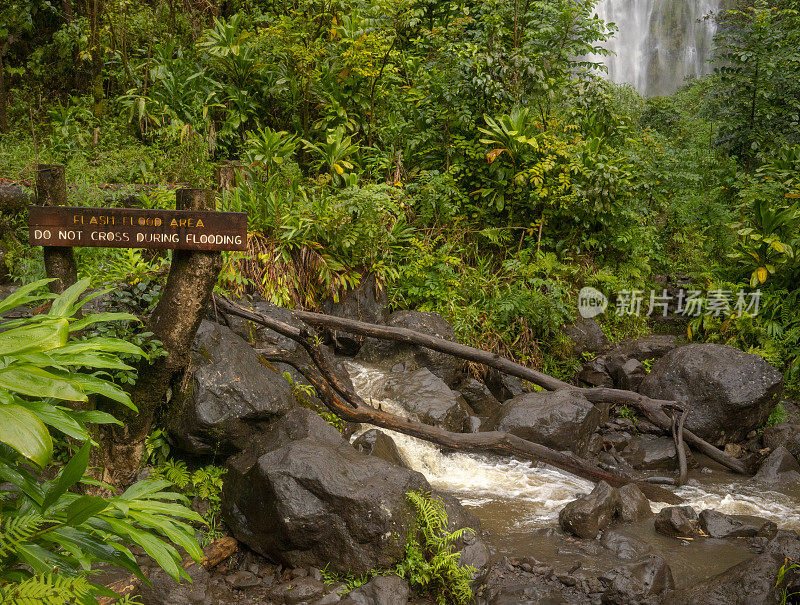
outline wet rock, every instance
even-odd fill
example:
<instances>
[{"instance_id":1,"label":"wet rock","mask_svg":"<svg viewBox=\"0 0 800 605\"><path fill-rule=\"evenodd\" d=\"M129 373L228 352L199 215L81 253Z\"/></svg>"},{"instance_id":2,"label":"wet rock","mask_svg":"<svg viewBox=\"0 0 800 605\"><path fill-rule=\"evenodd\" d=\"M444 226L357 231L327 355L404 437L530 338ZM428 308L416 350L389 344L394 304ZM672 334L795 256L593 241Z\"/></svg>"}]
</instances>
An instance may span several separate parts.
<instances>
[{"instance_id":1,"label":"wet rock","mask_svg":"<svg viewBox=\"0 0 800 605\"><path fill-rule=\"evenodd\" d=\"M586 453L591 436L600 424L602 414L600 410L579 394L563 391L526 393L505 402L498 412L486 421L481 429L487 431L496 430L509 432L522 438L559 450L570 450L581 456Z\"/></svg>"},{"instance_id":2,"label":"wet rock","mask_svg":"<svg viewBox=\"0 0 800 605\"><path fill-rule=\"evenodd\" d=\"M647 519L653 516L649 501L638 486L632 484L628 484L618 489L619 497L617 516L621 522L635 522Z\"/></svg>"},{"instance_id":3,"label":"wet rock","mask_svg":"<svg viewBox=\"0 0 800 605\"><path fill-rule=\"evenodd\" d=\"M639 470L657 470L674 471L677 467L677 457L673 440L667 437L658 437L651 435L642 435L631 439L627 445L620 453L631 466ZM690 449L684 443L684 447L687 457L687 463L694 463Z\"/></svg>"},{"instance_id":4,"label":"wet rock","mask_svg":"<svg viewBox=\"0 0 800 605\"><path fill-rule=\"evenodd\" d=\"M209 592L209 574L202 565L192 565L187 570L192 580L191 584L184 579L180 584L174 580L162 568L156 568L149 578L150 584L142 583L139 589L140 598L143 605L216 605L220 603L219 599L213 598Z\"/></svg>"},{"instance_id":5,"label":"wet rock","mask_svg":"<svg viewBox=\"0 0 800 605\"><path fill-rule=\"evenodd\" d=\"M456 389L464 398L467 404L471 407L474 412L480 416L488 416L495 412L500 406L500 402L495 397L486 385L472 377L468 376L460 383Z\"/></svg>"},{"instance_id":6,"label":"wet rock","mask_svg":"<svg viewBox=\"0 0 800 605\"><path fill-rule=\"evenodd\" d=\"M375 456L366 456L352 448L334 429L313 412L300 408L292 411L249 444L243 452L228 461L223 492L223 515L234 536L260 554L291 567L324 566L331 561L333 570L361 574L371 569L389 567L402 557L410 515L406 492L431 489L422 474L395 466Z\"/></svg>"},{"instance_id":7,"label":"wet rock","mask_svg":"<svg viewBox=\"0 0 800 605\"><path fill-rule=\"evenodd\" d=\"M328 299L323 305L323 312L329 315L381 325L386 324L389 315L387 310L388 300L385 288L379 286L373 273L368 272L356 288L347 291L340 297L338 303ZM337 353L350 356L356 355L368 337L332 330L329 334Z\"/></svg>"},{"instance_id":8,"label":"wet rock","mask_svg":"<svg viewBox=\"0 0 800 605\"><path fill-rule=\"evenodd\" d=\"M279 374L263 366L250 346L239 336L226 327L203 320L193 344L186 390L175 395L171 414L166 421L170 434L180 448L193 454L228 453L238 451L251 435L261 430L263 425L282 415L297 404L288 382Z\"/></svg>"},{"instance_id":9,"label":"wet rock","mask_svg":"<svg viewBox=\"0 0 800 605\"><path fill-rule=\"evenodd\" d=\"M370 429L361 435L353 442L353 446L356 450L368 455L376 456L392 464L399 466L407 467L402 458L398 449L392 438L387 435L383 432L377 429Z\"/></svg>"},{"instance_id":10,"label":"wet rock","mask_svg":"<svg viewBox=\"0 0 800 605\"><path fill-rule=\"evenodd\" d=\"M796 458L800 460L800 424L796 424L782 423L765 429L763 433L763 441L765 446L773 450L779 447L783 447Z\"/></svg>"},{"instance_id":11,"label":"wet rock","mask_svg":"<svg viewBox=\"0 0 800 605\"><path fill-rule=\"evenodd\" d=\"M486 545L481 540L477 540L471 544L464 547L460 552L460 564L464 567L473 567L475 571L472 577L473 586L481 583L485 580L488 573L491 559L490 553Z\"/></svg>"},{"instance_id":12,"label":"wet rock","mask_svg":"<svg viewBox=\"0 0 800 605\"><path fill-rule=\"evenodd\" d=\"M650 552L651 548L646 542L625 535L611 528L603 532L600 543L603 547L610 551L618 558L624 560L631 560L636 559Z\"/></svg>"},{"instance_id":13,"label":"wet rock","mask_svg":"<svg viewBox=\"0 0 800 605\"><path fill-rule=\"evenodd\" d=\"M426 368L446 383L449 387L454 388L466 375L466 362L461 359L423 347L391 341L379 341L370 339L364 343L357 356L358 360L381 365L390 368L400 363L406 363L407 369ZM437 336L452 341L457 340L452 326L437 313L400 310L391 314L387 322L388 326L405 328L425 334Z\"/></svg>"},{"instance_id":14,"label":"wet rock","mask_svg":"<svg viewBox=\"0 0 800 605\"><path fill-rule=\"evenodd\" d=\"M268 595L272 602L285 604L289 605L308 602L319 598L326 592L325 585L320 581L306 576L306 578L293 579L288 582L283 583L273 587L269 591Z\"/></svg>"},{"instance_id":15,"label":"wet rock","mask_svg":"<svg viewBox=\"0 0 800 605\"><path fill-rule=\"evenodd\" d=\"M599 481L591 493L567 504L559 513L559 523L564 531L585 539L593 539L597 537L598 533L610 525L619 506L619 492L603 481Z\"/></svg>"},{"instance_id":16,"label":"wet rock","mask_svg":"<svg viewBox=\"0 0 800 605\"><path fill-rule=\"evenodd\" d=\"M796 458L783 446L779 446L771 453L763 463L756 474L753 480L766 485L784 486L800 483L800 466Z\"/></svg>"},{"instance_id":17,"label":"wet rock","mask_svg":"<svg viewBox=\"0 0 800 605\"><path fill-rule=\"evenodd\" d=\"M625 604L637 602L644 598L661 596L674 588L674 581L670 567L662 558L655 555L647 555L640 560L620 566L611 572L600 576L600 580L608 587L602 596L602 602L612 604Z\"/></svg>"},{"instance_id":18,"label":"wet rock","mask_svg":"<svg viewBox=\"0 0 800 605\"><path fill-rule=\"evenodd\" d=\"M226 580L233 588L242 589L255 586L261 583L259 578L251 572L246 570L238 570L226 576Z\"/></svg>"},{"instance_id":19,"label":"wet rock","mask_svg":"<svg viewBox=\"0 0 800 605\"><path fill-rule=\"evenodd\" d=\"M699 516L699 523L702 530L712 538L737 538L763 536L769 538L774 537L777 531L777 525L771 521L753 516L743 515L729 515L713 510L703 510Z\"/></svg>"},{"instance_id":20,"label":"wet rock","mask_svg":"<svg viewBox=\"0 0 800 605\"><path fill-rule=\"evenodd\" d=\"M656 363L652 371L642 382L640 392L653 398L677 400L690 410L685 426L697 435L717 444L723 444L729 441L742 441L750 431L763 425L776 403L783 384L782 375L759 356L747 354L731 346L711 344L693 344L673 349Z\"/></svg>"},{"instance_id":21,"label":"wet rock","mask_svg":"<svg viewBox=\"0 0 800 605\"><path fill-rule=\"evenodd\" d=\"M606 358L597 358L584 364L576 376L576 380L579 386L586 387L601 387L614 388L614 381L607 369L605 364Z\"/></svg>"},{"instance_id":22,"label":"wet rock","mask_svg":"<svg viewBox=\"0 0 800 605\"><path fill-rule=\"evenodd\" d=\"M258 349L269 349L278 348L292 354L299 353L303 349L295 341L264 326L238 317L228 316L226 319L231 330ZM299 329L308 329L307 325L296 317L292 310L264 301L257 301L253 302L241 301L244 306L254 311Z\"/></svg>"},{"instance_id":23,"label":"wet rock","mask_svg":"<svg viewBox=\"0 0 800 605\"><path fill-rule=\"evenodd\" d=\"M641 362L647 359L659 359L674 349L678 347L677 339L674 335L660 334L656 334L632 340L619 342L614 348L612 352L614 355L632 358Z\"/></svg>"},{"instance_id":24,"label":"wet rock","mask_svg":"<svg viewBox=\"0 0 800 605\"><path fill-rule=\"evenodd\" d=\"M488 368L486 376L485 383L491 392L498 401L504 402L514 397L521 395L526 392L523 386L522 380L517 377L502 373L493 368Z\"/></svg>"},{"instance_id":25,"label":"wet rock","mask_svg":"<svg viewBox=\"0 0 800 605\"><path fill-rule=\"evenodd\" d=\"M669 537L691 537L697 533L698 520L698 516L695 510L689 506L670 506L662 509L656 516L654 525L656 532Z\"/></svg>"},{"instance_id":26,"label":"wet rock","mask_svg":"<svg viewBox=\"0 0 800 605\"><path fill-rule=\"evenodd\" d=\"M600 325L593 319L589 319L579 318L576 322L565 327L564 332L573 343L573 350L576 355L581 355L584 353L598 353L608 347L609 342Z\"/></svg>"},{"instance_id":27,"label":"wet rock","mask_svg":"<svg viewBox=\"0 0 800 605\"><path fill-rule=\"evenodd\" d=\"M422 423L441 427L451 431L462 432L469 432L471 411L461 395L449 388L445 382L425 367L415 371L390 374L383 384L387 397L395 401Z\"/></svg>"},{"instance_id":28,"label":"wet rock","mask_svg":"<svg viewBox=\"0 0 800 605\"><path fill-rule=\"evenodd\" d=\"M347 598L361 605L405 605L408 601L410 590L408 583L403 579L396 575L387 575L389 576L378 575L368 582L348 594Z\"/></svg>"},{"instance_id":29,"label":"wet rock","mask_svg":"<svg viewBox=\"0 0 800 605\"><path fill-rule=\"evenodd\" d=\"M775 579L782 562L770 555L764 554L742 562L706 581L692 586L677 593L668 602L674 605L682 604L697 605L728 605L736 603L766 605L780 602L775 585Z\"/></svg>"},{"instance_id":30,"label":"wet rock","mask_svg":"<svg viewBox=\"0 0 800 605\"><path fill-rule=\"evenodd\" d=\"M646 374L644 367L640 361L632 357L627 357L615 355L609 355L606 361L606 370L611 377L616 388L628 390L637 391Z\"/></svg>"}]
</instances>

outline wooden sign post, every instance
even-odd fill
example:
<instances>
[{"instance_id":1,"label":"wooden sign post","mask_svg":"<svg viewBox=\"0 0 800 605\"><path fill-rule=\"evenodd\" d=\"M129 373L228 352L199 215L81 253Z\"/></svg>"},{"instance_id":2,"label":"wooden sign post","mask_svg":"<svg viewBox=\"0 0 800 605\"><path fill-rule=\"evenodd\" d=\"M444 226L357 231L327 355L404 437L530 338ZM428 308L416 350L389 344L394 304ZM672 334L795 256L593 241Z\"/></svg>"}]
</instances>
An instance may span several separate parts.
<instances>
[{"instance_id":1,"label":"wooden sign post","mask_svg":"<svg viewBox=\"0 0 800 605\"><path fill-rule=\"evenodd\" d=\"M247 213L199 211L189 210L154 210L123 208L98 208L55 206L29 206L29 233L31 245L66 247L78 246L218 251L242 251L247 249Z\"/></svg>"},{"instance_id":2,"label":"wooden sign post","mask_svg":"<svg viewBox=\"0 0 800 605\"><path fill-rule=\"evenodd\" d=\"M171 267L160 299L147 322L147 328L161 343L166 355L151 362L140 362L138 379L130 394L138 413L115 409L115 415L124 422L122 426L106 427L105 460L105 478L120 482L126 482L139 466L144 449L144 441L150 429L155 410L164 402L167 390L188 365L190 349L223 263L221 251L243 251L247 249L247 213L215 212L214 192L204 189L185 188L176 191L176 210L70 207L59 205L29 206L29 244L45 246L45 259L49 251L65 251L71 258L72 246L173 249ZM56 277L48 266L48 277Z\"/></svg>"}]
</instances>

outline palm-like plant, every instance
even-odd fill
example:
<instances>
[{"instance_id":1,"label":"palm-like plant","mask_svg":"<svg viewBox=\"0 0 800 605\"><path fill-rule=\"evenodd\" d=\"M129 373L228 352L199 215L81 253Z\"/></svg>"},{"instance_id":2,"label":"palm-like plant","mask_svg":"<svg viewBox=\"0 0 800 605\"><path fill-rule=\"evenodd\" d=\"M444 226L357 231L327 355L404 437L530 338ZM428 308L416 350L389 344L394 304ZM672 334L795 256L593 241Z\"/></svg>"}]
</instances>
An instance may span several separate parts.
<instances>
[{"instance_id":1,"label":"palm-like plant","mask_svg":"<svg viewBox=\"0 0 800 605\"><path fill-rule=\"evenodd\" d=\"M189 575L180 567L181 556L171 542L182 547L197 560L203 556L187 521L203 522L200 516L188 508L184 496L167 491L170 482L154 480L139 481L121 495L107 498L70 492L79 483L106 487L85 474L93 443L88 426L94 424L119 422L111 415L97 410L74 410L71 402L87 402L91 395L99 395L135 409L128 395L103 375L108 370L133 369L119 359L118 354L145 356L141 348L119 339L102 337L70 338L88 326L100 322L137 320L135 316L123 313L99 313L78 318L78 310L103 291L79 299L89 284L85 279L58 296L35 293L49 280L43 280L21 288L0 302L0 313L20 306L50 302L49 312L19 319L0 320L0 480L5 484L0 490L0 603L96 602L96 596L115 596L113 592L89 582L88 574L96 561L121 567L145 579L128 545L137 544L176 580ZM53 480L42 481L38 471L50 462L53 452L51 429L84 444Z\"/></svg>"},{"instance_id":2,"label":"palm-like plant","mask_svg":"<svg viewBox=\"0 0 800 605\"><path fill-rule=\"evenodd\" d=\"M334 182L338 184L343 181L342 176L355 167L349 158L358 151L359 145L352 143L352 136L346 136L344 128L340 126L333 130L327 131L326 142L318 145L303 139L304 148L312 151L318 158L317 166L320 171L327 168Z\"/></svg>"}]
</instances>

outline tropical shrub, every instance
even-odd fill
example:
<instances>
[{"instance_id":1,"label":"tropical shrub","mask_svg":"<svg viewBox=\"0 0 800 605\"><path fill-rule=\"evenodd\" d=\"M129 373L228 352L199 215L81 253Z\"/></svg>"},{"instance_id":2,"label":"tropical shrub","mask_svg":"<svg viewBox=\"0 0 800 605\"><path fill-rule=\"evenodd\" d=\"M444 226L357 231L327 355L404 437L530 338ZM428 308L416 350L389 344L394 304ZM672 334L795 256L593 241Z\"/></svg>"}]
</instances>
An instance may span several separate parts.
<instances>
[{"instance_id":1,"label":"tropical shrub","mask_svg":"<svg viewBox=\"0 0 800 605\"><path fill-rule=\"evenodd\" d=\"M96 596L116 596L109 589L91 583L92 566L102 562L123 568L145 580L129 545L139 546L174 579L189 578L181 566L181 558L173 543L180 546L199 561L202 555L189 522L202 522L201 518L187 507L185 497L166 490L171 483L152 479L136 483L119 495L107 497L85 494L85 486L112 489L86 474L98 424L119 423L111 414L88 407L90 397L100 396L135 409L128 395L106 377L108 371L133 369L118 357L123 354L138 357L145 355L139 347L115 338L98 336L79 339L74 336L91 325L111 321L135 321L137 317L123 313L98 313L80 317L79 310L103 291L79 298L88 285L88 279L75 284L59 296L36 293L49 280L42 280L22 287L0 302L0 314L23 305L49 304L49 312L0 321L0 478L5 483L0 498L0 603L49 602L96 602ZM53 458L53 431L82 445L53 479L44 479L42 472Z\"/></svg>"}]
</instances>

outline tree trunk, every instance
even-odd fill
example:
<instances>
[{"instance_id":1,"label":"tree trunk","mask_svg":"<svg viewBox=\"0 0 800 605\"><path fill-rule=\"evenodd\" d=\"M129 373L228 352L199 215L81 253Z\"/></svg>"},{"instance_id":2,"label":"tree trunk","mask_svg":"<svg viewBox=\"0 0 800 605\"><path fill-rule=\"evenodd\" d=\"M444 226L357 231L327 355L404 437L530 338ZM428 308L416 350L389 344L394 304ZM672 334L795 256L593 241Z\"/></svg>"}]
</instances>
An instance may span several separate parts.
<instances>
[{"instance_id":1,"label":"tree trunk","mask_svg":"<svg viewBox=\"0 0 800 605\"><path fill-rule=\"evenodd\" d=\"M148 328L161 343L167 355L159 358L152 363L142 362L139 367L139 377L131 393L132 400L138 409L138 414L125 410L121 415L118 410L116 415L124 422L124 426L111 426L111 449L107 463L107 475L110 481L125 482L138 469L144 449L144 441L150 430L155 412L163 402L174 378L187 367L192 343L204 314L222 265L222 258L220 252L208 252L175 250L166 284L161 298L148 322ZM209 190L187 188L176 191L176 205L179 210L214 210L214 196Z\"/></svg>"},{"instance_id":2,"label":"tree trunk","mask_svg":"<svg viewBox=\"0 0 800 605\"><path fill-rule=\"evenodd\" d=\"M575 390L593 403L614 403L630 405L640 410L657 426L667 432L671 431L672 419L663 411L664 407L675 406L675 401L655 400L635 392L609 388L579 388L495 354L437 337L424 334L403 328L376 325L353 320L304 311L295 311L296 316L307 323L384 340L390 340L422 346L494 368L502 372L528 381L550 391L565 389ZM741 474L748 474L748 470L742 462L730 456L683 427L683 437L687 443L726 467Z\"/></svg>"},{"instance_id":3,"label":"tree trunk","mask_svg":"<svg viewBox=\"0 0 800 605\"><path fill-rule=\"evenodd\" d=\"M278 359L292 364L313 384L317 395L332 412L346 421L366 423L396 431L434 443L450 450L473 451L509 456L546 463L593 482L604 481L615 487L635 482L647 497L654 501L677 503L683 501L674 494L662 488L608 471L591 464L570 453L557 451L511 434L497 431L474 433L456 433L396 416L370 406L345 384L338 380L331 369L332 365L323 349L313 342L307 332L264 315L241 307L219 296L214 296L215 306L224 313L238 316L263 325L299 343L306 351L313 362L313 366L279 354Z\"/></svg>"},{"instance_id":4,"label":"tree trunk","mask_svg":"<svg viewBox=\"0 0 800 605\"><path fill-rule=\"evenodd\" d=\"M43 249L45 270L48 278L56 279L48 285L52 293L60 293L73 284L77 282L77 268L72 247L46 246ZM39 164L37 168L36 191L38 204L44 206L67 206L67 194L65 174L65 165L45 165Z\"/></svg>"}]
</instances>

